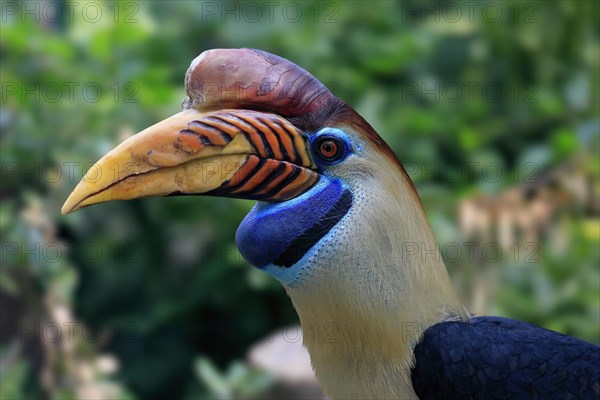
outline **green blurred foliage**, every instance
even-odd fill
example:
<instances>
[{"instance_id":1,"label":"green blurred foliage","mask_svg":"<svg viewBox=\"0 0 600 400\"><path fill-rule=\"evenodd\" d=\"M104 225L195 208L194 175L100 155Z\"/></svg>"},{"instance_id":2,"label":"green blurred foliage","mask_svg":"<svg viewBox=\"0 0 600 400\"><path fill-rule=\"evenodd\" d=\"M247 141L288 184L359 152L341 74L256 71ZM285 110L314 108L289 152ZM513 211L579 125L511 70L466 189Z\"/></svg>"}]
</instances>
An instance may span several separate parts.
<instances>
[{"instance_id":1,"label":"green blurred foliage","mask_svg":"<svg viewBox=\"0 0 600 400\"><path fill-rule=\"evenodd\" d=\"M184 95L182 77L192 59L205 49L224 47L255 47L286 57L308 70L362 114L393 148L414 179L441 246L461 236L457 213L461 200L476 194L495 195L519 185L530 172L527 162L535 162L535 177L574 158L586 160L585 175L590 177L598 199L599 155L599 7L595 1L512 2L483 2L470 13L465 3L368 1L296 2L215 2L103 2L73 3L37 1L33 2L2 2L1 53L2 108L0 113L2 176L0 223L3 247L0 292L12 311L3 320L40 317L49 288L63 294L78 321L101 330L119 331L93 343L84 351L116 354L120 367L112 377L139 398L193 398L232 393L248 377L230 360L243 359L248 346L274 329L297 320L283 289L271 278L249 266L235 251L234 236L237 225L252 206L251 202L193 197L142 200L104 204L63 218L58 214L63 201L90 165L122 139L178 111ZM568 207L541 239L534 264L506 257L492 264L462 259L447 265L468 307L476 288L494 293L484 311L526 320L600 344L599 216L597 206ZM36 378L42 368L33 343L10 368L1 370L2 398L22 398L42 392ZM57 232L44 243L22 213L37 199ZM501 166L501 180L471 179L467 173L449 181L445 169L490 163ZM54 242L67 243L57 257L47 245ZM210 379L218 369L230 371L229 378ZM560 236L565 245L557 249L547 238ZM255 393L245 382L242 393ZM458 19L448 3L463 13Z\"/></svg>"}]
</instances>

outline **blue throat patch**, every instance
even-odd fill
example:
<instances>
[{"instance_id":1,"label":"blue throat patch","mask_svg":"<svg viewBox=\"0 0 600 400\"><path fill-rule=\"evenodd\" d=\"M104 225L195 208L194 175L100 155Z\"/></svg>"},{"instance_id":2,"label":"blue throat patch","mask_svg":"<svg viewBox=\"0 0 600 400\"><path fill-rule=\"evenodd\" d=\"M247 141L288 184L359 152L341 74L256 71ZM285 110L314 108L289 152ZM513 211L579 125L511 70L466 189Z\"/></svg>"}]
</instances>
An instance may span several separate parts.
<instances>
[{"instance_id":1,"label":"blue throat patch","mask_svg":"<svg viewBox=\"0 0 600 400\"><path fill-rule=\"evenodd\" d=\"M236 244L244 258L253 265L261 269L271 265L282 268L289 268L295 264L324 236L345 216L352 204L352 195L350 191L344 188L339 180L333 180L321 175L320 181L310 190L294 199L280 203L258 202L240 224L236 234Z\"/></svg>"}]
</instances>

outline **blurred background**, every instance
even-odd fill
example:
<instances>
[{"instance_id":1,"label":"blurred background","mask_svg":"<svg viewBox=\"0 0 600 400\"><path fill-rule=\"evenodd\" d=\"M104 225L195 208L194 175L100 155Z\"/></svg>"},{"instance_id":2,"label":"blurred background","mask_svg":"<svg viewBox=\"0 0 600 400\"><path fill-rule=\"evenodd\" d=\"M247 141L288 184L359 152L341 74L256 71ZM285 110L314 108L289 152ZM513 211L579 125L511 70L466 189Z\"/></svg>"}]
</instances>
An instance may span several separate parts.
<instances>
[{"instance_id":1,"label":"blurred background","mask_svg":"<svg viewBox=\"0 0 600 400\"><path fill-rule=\"evenodd\" d=\"M499 315L531 322L600 344L600 230L599 7L597 1L407 2L379 1L273 2L126 2L5 1L1 2L1 138L0 399L50 398L55 399L139 399L262 398L294 384L305 390L313 383L298 345L297 316L278 282L247 264L234 248L234 232L253 202L196 197L105 203L62 218L61 204L92 163L126 137L180 110L185 72L191 60L205 49L224 47L255 47L280 55L304 67L361 113L394 149L417 185L454 283L468 309L475 313ZM318 389L297 396L319 396ZM286 372L280 364L299 365Z\"/></svg>"}]
</instances>

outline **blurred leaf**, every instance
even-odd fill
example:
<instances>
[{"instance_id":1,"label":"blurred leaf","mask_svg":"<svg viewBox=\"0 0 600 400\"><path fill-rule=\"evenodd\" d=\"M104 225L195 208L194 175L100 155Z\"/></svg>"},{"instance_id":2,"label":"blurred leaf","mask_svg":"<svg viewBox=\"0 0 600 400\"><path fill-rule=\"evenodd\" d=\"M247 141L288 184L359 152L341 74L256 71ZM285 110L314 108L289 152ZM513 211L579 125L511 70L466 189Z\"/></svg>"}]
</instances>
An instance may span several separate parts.
<instances>
[{"instance_id":1,"label":"blurred leaf","mask_svg":"<svg viewBox=\"0 0 600 400\"><path fill-rule=\"evenodd\" d=\"M576 134L572 129L568 128L562 128L555 133L552 138L552 143L555 159L560 160L572 154L577 150L579 146Z\"/></svg>"}]
</instances>

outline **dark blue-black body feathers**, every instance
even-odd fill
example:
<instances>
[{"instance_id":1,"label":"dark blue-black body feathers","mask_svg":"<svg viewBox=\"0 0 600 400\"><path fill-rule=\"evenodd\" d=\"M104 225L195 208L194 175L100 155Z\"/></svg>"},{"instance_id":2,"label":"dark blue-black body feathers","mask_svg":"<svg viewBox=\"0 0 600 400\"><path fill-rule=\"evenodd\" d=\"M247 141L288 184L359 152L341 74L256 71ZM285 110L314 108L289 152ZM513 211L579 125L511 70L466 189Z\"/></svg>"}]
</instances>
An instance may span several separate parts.
<instances>
[{"instance_id":1,"label":"dark blue-black body feathers","mask_svg":"<svg viewBox=\"0 0 600 400\"><path fill-rule=\"evenodd\" d=\"M434 399L600 399L600 347L568 336L523 322L497 317L474 317L468 322L444 322L429 328L415 349L415 365L412 371L412 380L415 391L421 400Z\"/></svg>"}]
</instances>

